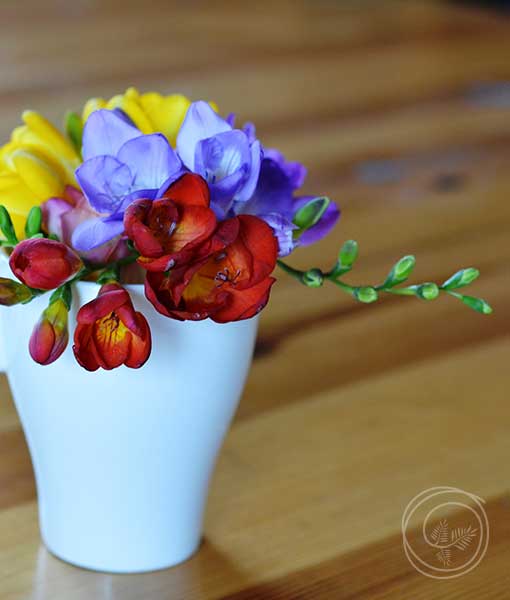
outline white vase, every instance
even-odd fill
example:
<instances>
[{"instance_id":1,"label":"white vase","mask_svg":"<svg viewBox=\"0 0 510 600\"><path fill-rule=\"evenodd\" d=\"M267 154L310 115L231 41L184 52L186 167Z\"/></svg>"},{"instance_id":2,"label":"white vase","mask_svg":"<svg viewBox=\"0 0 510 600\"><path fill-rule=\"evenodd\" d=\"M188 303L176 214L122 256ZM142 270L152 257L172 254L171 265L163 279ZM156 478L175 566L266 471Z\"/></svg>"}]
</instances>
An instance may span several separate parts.
<instances>
[{"instance_id":1,"label":"white vase","mask_svg":"<svg viewBox=\"0 0 510 600\"><path fill-rule=\"evenodd\" d=\"M183 561L192 555L200 543L204 510L210 478L220 446L236 409L251 362L258 322L258 318L222 325L210 321L180 322L160 316L146 300L141 286L127 286L135 305L148 318L153 336L153 352L147 364L137 371L122 367L114 371L89 373L77 365L70 347L55 364L43 367L33 363L28 353L29 336L48 300L47 294L24 306L0 307L1 337L6 370L32 458L37 486L41 535L46 546L55 555L78 566L107 572L140 572L165 568ZM75 287L73 309L70 317L71 333L77 308L95 297L99 288L96 284L81 282ZM7 276L5 263L1 268L0 275Z\"/></svg>"}]
</instances>

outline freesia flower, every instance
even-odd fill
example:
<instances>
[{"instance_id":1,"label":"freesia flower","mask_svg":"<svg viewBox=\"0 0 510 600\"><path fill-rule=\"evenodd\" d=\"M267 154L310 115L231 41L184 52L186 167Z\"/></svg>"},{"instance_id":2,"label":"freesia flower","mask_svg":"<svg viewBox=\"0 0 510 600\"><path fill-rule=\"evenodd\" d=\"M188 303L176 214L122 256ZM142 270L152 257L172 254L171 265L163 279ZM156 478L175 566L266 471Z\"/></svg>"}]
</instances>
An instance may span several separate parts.
<instances>
[{"instance_id":1,"label":"freesia flower","mask_svg":"<svg viewBox=\"0 0 510 600\"><path fill-rule=\"evenodd\" d=\"M211 236L216 227L216 218L209 206L209 189L204 180L199 176L187 173L169 187L163 198L153 201L143 199L136 201L129 206L125 215L125 229L128 236L142 256L138 259L139 264L149 270L166 271L189 260L198 247Z\"/></svg>"},{"instance_id":2,"label":"freesia flower","mask_svg":"<svg viewBox=\"0 0 510 600\"><path fill-rule=\"evenodd\" d=\"M60 242L43 238L22 240L14 249L10 257L9 264L14 275L23 283L32 288L43 290L52 290L58 288L71 279L82 269L83 264L79 256L71 248Z\"/></svg>"},{"instance_id":3,"label":"freesia flower","mask_svg":"<svg viewBox=\"0 0 510 600\"><path fill-rule=\"evenodd\" d=\"M74 172L80 161L73 147L55 127L40 115L32 111L24 111L23 116L24 124L13 131L10 141L0 149L0 201L9 210L18 236L22 236L26 218L31 208L40 204L51 197L61 195L66 185L75 183Z\"/></svg>"},{"instance_id":4,"label":"freesia flower","mask_svg":"<svg viewBox=\"0 0 510 600\"><path fill-rule=\"evenodd\" d=\"M213 320L220 323L250 318L262 310L269 298L270 289L275 280L270 275L276 265L277 249L277 242L269 226L257 217L244 215L221 222L211 244L212 253L196 262L173 269L168 272L147 272L145 291L147 298L161 314L180 320L200 320L209 317Z\"/></svg>"},{"instance_id":5,"label":"freesia flower","mask_svg":"<svg viewBox=\"0 0 510 600\"><path fill-rule=\"evenodd\" d=\"M161 196L173 180L182 173L182 165L163 134L142 135L139 130L114 111L99 110L91 114L85 125L82 151L84 162L76 171L76 176L83 192L93 209L103 216L85 221L78 226L73 235L72 246L81 251L89 251L109 241L123 233L124 228L123 219L126 208L135 200L141 198L154 199Z\"/></svg>"},{"instance_id":6,"label":"freesia flower","mask_svg":"<svg viewBox=\"0 0 510 600\"><path fill-rule=\"evenodd\" d=\"M89 371L95 371L99 368L110 370L123 365L132 368L141 368L149 358L151 351L151 332L147 321L141 313L135 311L128 293L123 287L116 283L110 283L102 286L96 299L83 306L79 311L77 317L77 326L75 331L73 351L79 364Z\"/></svg>"},{"instance_id":7,"label":"freesia flower","mask_svg":"<svg viewBox=\"0 0 510 600\"><path fill-rule=\"evenodd\" d=\"M56 361L66 349L69 340L68 325L68 309L65 303L62 299L57 299L47 307L34 329L29 342L29 351L31 356L34 361L42 365L48 365Z\"/></svg>"},{"instance_id":8,"label":"freesia flower","mask_svg":"<svg viewBox=\"0 0 510 600\"><path fill-rule=\"evenodd\" d=\"M254 194L248 202L235 204L233 209L236 214L251 214L257 216L267 222L273 230L279 244L279 256L285 256L289 254L298 246L305 246L316 242L326 236L336 223L340 214L335 202L330 202L318 222L304 232L298 232L298 228L294 221L296 214L305 204L315 197L309 196L295 197L294 193L303 183L306 176L306 169L299 163L287 161L282 154L275 150L266 150L262 161L259 178Z\"/></svg>"},{"instance_id":9,"label":"freesia flower","mask_svg":"<svg viewBox=\"0 0 510 600\"><path fill-rule=\"evenodd\" d=\"M66 186L62 197L49 199L41 205L43 216L43 228L49 234L54 234L67 245L72 247L72 238L74 230L82 223L88 220L101 217L98 213L91 207L81 191L72 186ZM119 260L127 255L128 249L125 240L119 236L90 251L79 251L81 257L94 264L105 264L111 261Z\"/></svg>"},{"instance_id":10,"label":"freesia flower","mask_svg":"<svg viewBox=\"0 0 510 600\"><path fill-rule=\"evenodd\" d=\"M211 205L219 218L225 218L234 202L247 202L255 191L259 175L262 152L260 142L252 137L249 132L233 128L230 122L221 118L207 103L200 101L191 104L177 138L177 151L185 166L193 172L202 176L208 182L211 192Z\"/></svg>"},{"instance_id":11,"label":"freesia flower","mask_svg":"<svg viewBox=\"0 0 510 600\"><path fill-rule=\"evenodd\" d=\"M10 279L1 277L0 280L0 306L11 306L25 302L31 299L33 295L30 289L26 286Z\"/></svg>"},{"instance_id":12,"label":"freesia flower","mask_svg":"<svg viewBox=\"0 0 510 600\"><path fill-rule=\"evenodd\" d=\"M86 104L83 110L83 119L85 123L91 113L99 109L120 109L127 114L133 123L143 134L162 133L169 141L171 145L175 146L177 134L191 103L189 99L182 95L176 94L164 96L158 93L152 92L140 94L136 88L131 87L123 94L114 96L108 101L101 98L92 98Z\"/></svg>"}]
</instances>

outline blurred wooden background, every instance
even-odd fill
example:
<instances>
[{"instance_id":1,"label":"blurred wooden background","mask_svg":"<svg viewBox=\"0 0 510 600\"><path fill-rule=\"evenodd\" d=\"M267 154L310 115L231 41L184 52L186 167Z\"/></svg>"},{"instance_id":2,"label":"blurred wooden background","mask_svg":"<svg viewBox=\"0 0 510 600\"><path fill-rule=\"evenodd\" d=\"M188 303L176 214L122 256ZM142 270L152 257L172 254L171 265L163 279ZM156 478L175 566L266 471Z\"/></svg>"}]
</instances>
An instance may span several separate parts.
<instances>
[{"instance_id":1,"label":"blurred wooden background","mask_svg":"<svg viewBox=\"0 0 510 600\"><path fill-rule=\"evenodd\" d=\"M413 299L392 297L370 306L357 305L333 286L308 291L282 275L264 314L256 359L236 421L224 447L212 487L203 548L190 562L168 571L140 576L114 576L81 571L52 558L39 544L33 477L29 457L4 377L0 382L0 599L249 599L508 598L510 551L509 261L510 257L510 18L458 2L293 0L153 2L100 0L22 1L0 3L0 138L6 141L23 108L34 108L59 123L66 108L79 109L87 96L110 96L130 86L216 100L224 114L233 111L255 123L262 142L309 166L307 190L330 195L340 203L344 215L331 238L292 257L297 266L328 266L344 239L356 238L362 253L351 281L358 284L379 281L397 258L412 251L417 256L416 278L440 282L460 266L479 266L483 275L471 291L491 301L495 314L483 318L448 297L429 304ZM420 491L436 485L458 486L486 499L492 534L487 556L473 572L452 581L429 580L410 567L401 545L400 524L405 505Z\"/></svg>"}]
</instances>

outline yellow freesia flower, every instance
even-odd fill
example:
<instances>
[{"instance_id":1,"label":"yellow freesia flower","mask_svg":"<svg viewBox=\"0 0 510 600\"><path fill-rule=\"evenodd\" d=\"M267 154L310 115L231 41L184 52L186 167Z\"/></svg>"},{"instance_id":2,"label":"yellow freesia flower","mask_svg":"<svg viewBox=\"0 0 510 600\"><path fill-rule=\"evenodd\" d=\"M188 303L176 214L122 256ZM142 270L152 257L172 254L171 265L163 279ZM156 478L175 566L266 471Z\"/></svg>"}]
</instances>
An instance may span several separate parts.
<instances>
[{"instance_id":1,"label":"yellow freesia flower","mask_svg":"<svg viewBox=\"0 0 510 600\"><path fill-rule=\"evenodd\" d=\"M18 236L22 236L26 218L31 208L54 196L62 196L66 184L75 184L74 172L81 161L70 142L48 121L36 112L26 111L22 116L24 124L13 131L10 141L0 149L0 204L4 205L10 213Z\"/></svg>"},{"instance_id":2,"label":"yellow freesia flower","mask_svg":"<svg viewBox=\"0 0 510 600\"><path fill-rule=\"evenodd\" d=\"M91 113L102 108L111 109L120 108L129 116L136 126L143 134L162 133L166 136L172 146L175 146L177 135L191 102L186 96L175 94L166 96L153 92L140 94L136 88L131 87L122 95L115 96L107 101L101 98L91 98L84 107L82 116L84 123ZM211 103L212 107L217 110L216 104Z\"/></svg>"}]
</instances>

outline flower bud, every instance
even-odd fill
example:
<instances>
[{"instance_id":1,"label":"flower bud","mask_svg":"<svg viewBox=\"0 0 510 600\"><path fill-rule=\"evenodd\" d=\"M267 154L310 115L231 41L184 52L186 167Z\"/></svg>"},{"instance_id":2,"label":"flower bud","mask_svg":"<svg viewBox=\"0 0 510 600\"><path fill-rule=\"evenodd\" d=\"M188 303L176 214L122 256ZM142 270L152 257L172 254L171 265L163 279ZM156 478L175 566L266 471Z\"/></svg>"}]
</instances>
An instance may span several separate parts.
<instances>
[{"instance_id":1,"label":"flower bud","mask_svg":"<svg viewBox=\"0 0 510 600\"><path fill-rule=\"evenodd\" d=\"M342 267L351 267L355 261L357 257L358 253L358 245L356 241L352 240L347 240L344 244L341 249L338 256L338 261Z\"/></svg>"},{"instance_id":2,"label":"flower bud","mask_svg":"<svg viewBox=\"0 0 510 600\"><path fill-rule=\"evenodd\" d=\"M82 269L83 264L80 258L71 248L60 242L43 238L23 240L16 246L10 258L10 266L13 273L26 285L32 288L44 290L50 290L58 288L71 279Z\"/></svg>"},{"instance_id":3,"label":"flower bud","mask_svg":"<svg viewBox=\"0 0 510 600\"><path fill-rule=\"evenodd\" d=\"M414 268L415 264L415 256L409 255L402 258L394 265L387 278L384 284L387 288L388 287L394 286L407 280Z\"/></svg>"},{"instance_id":4,"label":"flower bud","mask_svg":"<svg viewBox=\"0 0 510 600\"><path fill-rule=\"evenodd\" d=\"M31 356L34 361L42 365L49 365L58 359L62 354L66 348L69 340L68 327L68 309L66 304L63 299L59 298L50 304L44 312L34 329L29 342L29 351Z\"/></svg>"},{"instance_id":5,"label":"flower bud","mask_svg":"<svg viewBox=\"0 0 510 600\"><path fill-rule=\"evenodd\" d=\"M367 286L365 287L359 287L354 290L354 295L357 300L363 303L371 303L377 300L378 296L377 292L374 287Z\"/></svg>"},{"instance_id":6,"label":"flower bud","mask_svg":"<svg viewBox=\"0 0 510 600\"><path fill-rule=\"evenodd\" d=\"M428 282L417 286L416 290L416 294L421 298L425 300L433 300L437 298L439 294L439 289L436 283Z\"/></svg>"},{"instance_id":7,"label":"flower bud","mask_svg":"<svg viewBox=\"0 0 510 600\"><path fill-rule=\"evenodd\" d=\"M450 290L460 288L468 285L478 278L479 274L480 274L478 270L474 268L467 268L458 271L453 275L446 281L442 285L443 289Z\"/></svg>"},{"instance_id":8,"label":"flower bud","mask_svg":"<svg viewBox=\"0 0 510 600\"><path fill-rule=\"evenodd\" d=\"M33 292L26 286L7 278L0 278L0 305L5 306L11 306L29 301L33 296Z\"/></svg>"},{"instance_id":9,"label":"flower bud","mask_svg":"<svg viewBox=\"0 0 510 600\"><path fill-rule=\"evenodd\" d=\"M302 282L307 286L313 288L317 288L323 286L324 276L321 270L317 268L313 268L303 273L302 278Z\"/></svg>"},{"instance_id":10,"label":"flower bud","mask_svg":"<svg viewBox=\"0 0 510 600\"><path fill-rule=\"evenodd\" d=\"M492 313L493 311L492 307L484 300L480 298L468 296L461 296L462 302L477 312L488 315Z\"/></svg>"}]
</instances>

